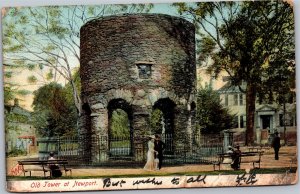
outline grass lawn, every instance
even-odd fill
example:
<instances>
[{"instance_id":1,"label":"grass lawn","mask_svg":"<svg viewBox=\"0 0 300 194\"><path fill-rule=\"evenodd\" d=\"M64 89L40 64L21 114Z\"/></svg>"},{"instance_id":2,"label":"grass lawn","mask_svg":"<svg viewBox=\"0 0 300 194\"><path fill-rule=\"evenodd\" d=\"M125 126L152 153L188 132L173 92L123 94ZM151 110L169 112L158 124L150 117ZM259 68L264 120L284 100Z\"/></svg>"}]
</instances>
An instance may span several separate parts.
<instances>
[{"instance_id":1,"label":"grass lawn","mask_svg":"<svg viewBox=\"0 0 300 194\"><path fill-rule=\"evenodd\" d=\"M226 170L223 170L219 171L192 172L172 173L167 173L156 171L155 173L139 174L128 174L107 176L63 176L57 179L80 179L101 178L122 178L143 177L148 177L167 176L182 176L186 175L188 176L209 175L220 175L218 174L227 175L235 175L244 174L246 170L235 170L237 171L230 170L224 171ZM278 168L258 169L254 169L250 171L250 173L261 174L284 174L287 172L292 173L296 173L297 169L296 167L292 168ZM40 180L51 179L49 178L39 177L35 176L29 177L25 176L7 176L7 180Z\"/></svg>"},{"instance_id":2,"label":"grass lawn","mask_svg":"<svg viewBox=\"0 0 300 194\"><path fill-rule=\"evenodd\" d=\"M110 143L110 147L113 148L125 148L123 147L127 148L130 148L130 144L131 145L129 140L124 140L120 141L111 141Z\"/></svg>"}]
</instances>

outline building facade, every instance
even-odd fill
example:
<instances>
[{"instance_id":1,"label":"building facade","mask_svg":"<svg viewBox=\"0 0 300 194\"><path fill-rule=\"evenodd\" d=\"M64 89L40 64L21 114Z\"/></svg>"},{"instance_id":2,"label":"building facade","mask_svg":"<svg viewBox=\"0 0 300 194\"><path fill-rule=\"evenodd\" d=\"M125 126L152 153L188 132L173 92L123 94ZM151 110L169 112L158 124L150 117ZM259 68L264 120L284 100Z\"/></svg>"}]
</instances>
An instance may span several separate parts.
<instances>
[{"instance_id":1,"label":"building facade","mask_svg":"<svg viewBox=\"0 0 300 194\"><path fill-rule=\"evenodd\" d=\"M257 144L268 144L269 138L275 131L279 132L281 137L286 136L288 143L295 143L296 139L296 104L294 98L290 99L285 105L281 104L281 105L274 102L273 103L259 102L257 97L255 108L256 106L255 117L255 125L256 127L255 132L256 136L255 139ZM246 97L245 93L241 92L241 89L244 90L247 88L245 83L239 87L237 86L232 86L228 83L226 83L217 91L220 95L221 103L226 107L228 107L232 114L235 114L235 125L233 131L244 136L246 128Z\"/></svg>"}]
</instances>

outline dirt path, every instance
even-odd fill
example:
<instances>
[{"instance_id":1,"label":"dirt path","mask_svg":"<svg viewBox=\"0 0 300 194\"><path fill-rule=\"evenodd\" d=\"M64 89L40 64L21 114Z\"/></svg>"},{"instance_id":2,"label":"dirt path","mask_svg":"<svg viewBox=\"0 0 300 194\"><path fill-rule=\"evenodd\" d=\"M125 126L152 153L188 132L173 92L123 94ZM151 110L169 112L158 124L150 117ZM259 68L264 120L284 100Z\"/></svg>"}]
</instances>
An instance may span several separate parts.
<instances>
[{"instance_id":1,"label":"dirt path","mask_svg":"<svg viewBox=\"0 0 300 194\"><path fill-rule=\"evenodd\" d=\"M76 168L72 170L72 176L100 176L121 175L125 175L136 174L145 175L149 174L153 175L157 175L169 173L177 173L192 172L196 172L213 171L213 165L183 165L185 166L169 167L164 167L159 171L147 171L143 169L139 168L124 168L120 169L112 168ZM297 146L284 146L280 149L279 156L279 160L274 160L274 153L273 149L266 150L264 154L261 159L261 168L274 168L293 167L297 167L298 162L297 161ZM26 157L15 157L7 159L7 171L9 175L13 175L10 172L17 163L17 161L22 159L29 158L25 156ZM241 169L252 168L252 164L242 164ZM40 175L39 172L35 172L37 176L42 176L42 171ZM247 148L240 149L243 151L247 150ZM19 175L23 175L20 172ZM33 157L38 157L36 156L30 156Z\"/></svg>"}]
</instances>

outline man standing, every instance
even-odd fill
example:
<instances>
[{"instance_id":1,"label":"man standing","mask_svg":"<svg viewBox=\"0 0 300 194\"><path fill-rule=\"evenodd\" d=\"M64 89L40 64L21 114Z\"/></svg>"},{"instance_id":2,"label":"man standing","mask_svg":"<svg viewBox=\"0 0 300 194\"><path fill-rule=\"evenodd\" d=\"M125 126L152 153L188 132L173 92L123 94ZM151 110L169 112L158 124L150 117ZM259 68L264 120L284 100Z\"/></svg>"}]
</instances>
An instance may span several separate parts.
<instances>
[{"instance_id":1,"label":"man standing","mask_svg":"<svg viewBox=\"0 0 300 194\"><path fill-rule=\"evenodd\" d=\"M235 146L236 150L235 149L232 155L232 162L231 167L235 170L239 170L240 168L241 152L240 147L241 146L237 145Z\"/></svg>"},{"instance_id":2,"label":"man standing","mask_svg":"<svg viewBox=\"0 0 300 194\"><path fill-rule=\"evenodd\" d=\"M157 154L154 156L159 159L158 169L161 169L163 158L163 151L165 148L165 143L161 141L160 136L156 134L155 137L154 150L157 151Z\"/></svg>"},{"instance_id":3,"label":"man standing","mask_svg":"<svg viewBox=\"0 0 300 194\"><path fill-rule=\"evenodd\" d=\"M274 147L275 156L275 160L279 160L279 156L278 155L280 147L281 147L280 142L280 137L278 136L278 132L275 132L275 137L273 138L272 145L273 149Z\"/></svg>"}]
</instances>

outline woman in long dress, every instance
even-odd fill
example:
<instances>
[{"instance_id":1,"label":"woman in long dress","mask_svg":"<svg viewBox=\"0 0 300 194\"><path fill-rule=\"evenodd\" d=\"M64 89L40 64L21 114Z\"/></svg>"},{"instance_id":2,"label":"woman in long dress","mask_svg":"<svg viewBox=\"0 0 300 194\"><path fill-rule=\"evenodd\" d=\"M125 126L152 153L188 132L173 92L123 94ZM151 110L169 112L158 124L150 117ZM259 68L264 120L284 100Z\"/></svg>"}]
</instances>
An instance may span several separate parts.
<instances>
[{"instance_id":1,"label":"woman in long dress","mask_svg":"<svg viewBox=\"0 0 300 194\"><path fill-rule=\"evenodd\" d=\"M144 167L145 170L155 170L155 164L154 160L155 158L155 154L156 150L155 152L154 147L155 136L150 136L151 139L148 142L148 148L147 157L147 161Z\"/></svg>"}]
</instances>

